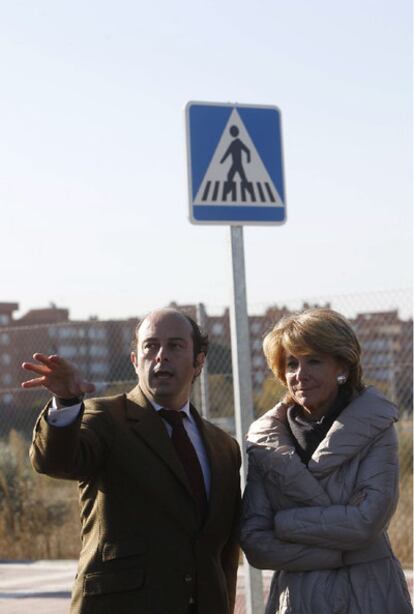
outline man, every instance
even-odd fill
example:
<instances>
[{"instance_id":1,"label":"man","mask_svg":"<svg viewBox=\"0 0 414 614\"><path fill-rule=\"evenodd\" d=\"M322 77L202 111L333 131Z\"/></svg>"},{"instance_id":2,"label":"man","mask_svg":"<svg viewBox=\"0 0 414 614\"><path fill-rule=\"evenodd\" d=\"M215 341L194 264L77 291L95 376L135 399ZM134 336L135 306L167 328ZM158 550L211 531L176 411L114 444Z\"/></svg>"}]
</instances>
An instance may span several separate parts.
<instances>
[{"instance_id":1,"label":"man","mask_svg":"<svg viewBox=\"0 0 414 614\"><path fill-rule=\"evenodd\" d=\"M221 430L201 418L189 401L192 383L201 372L209 344L193 320L175 310L163 309L150 313L139 325L136 334L136 349L130 356L140 382L129 394L80 402L83 393L93 391L93 385L82 378L74 366L57 356L34 355L35 363L23 363L23 368L36 374L35 378L22 384L25 389L44 385L55 397L44 410L37 421L30 453L33 466L37 471L54 477L79 480L82 529L82 546L72 599L71 614L230 614L234 608L238 559L237 530L240 496L239 474L240 454L237 443Z\"/></svg>"}]
</instances>

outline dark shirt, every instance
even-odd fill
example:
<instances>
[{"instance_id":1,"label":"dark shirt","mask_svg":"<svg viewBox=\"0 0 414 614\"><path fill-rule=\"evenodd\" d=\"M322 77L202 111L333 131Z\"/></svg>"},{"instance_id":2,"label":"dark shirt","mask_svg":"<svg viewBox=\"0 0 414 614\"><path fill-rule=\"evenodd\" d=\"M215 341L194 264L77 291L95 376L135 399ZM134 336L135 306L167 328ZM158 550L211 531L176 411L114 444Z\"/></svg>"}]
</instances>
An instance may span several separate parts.
<instances>
[{"instance_id":1,"label":"dark shirt","mask_svg":"<svg viewBox=\"0 0 414 614\"><path fill-rule=\"evenodd\" d=\"M329 430L333 423L349 402L349 395L345 390L341 388L334 402L328 412L318 420L311 420L300 405L294 405L288 408L287 413L288 424L296 450L300 457L303 463L307 465L312 455Z\"/></svg>"}]
</instances>

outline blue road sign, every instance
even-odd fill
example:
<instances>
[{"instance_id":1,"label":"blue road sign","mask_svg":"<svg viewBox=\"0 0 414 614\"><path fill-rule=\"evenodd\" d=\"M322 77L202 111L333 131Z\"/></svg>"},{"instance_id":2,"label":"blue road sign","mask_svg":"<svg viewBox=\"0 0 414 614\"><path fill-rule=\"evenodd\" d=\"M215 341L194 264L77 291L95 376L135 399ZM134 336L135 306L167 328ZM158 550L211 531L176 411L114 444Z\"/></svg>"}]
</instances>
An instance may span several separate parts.
<instances>
[{"instance_id":1,"label":"blue road sign","mask_svg":"<svg viewBox=\"0 0 414 614\"><path fill-rule=\"evenodd\" d=\"M230 224L234 225L257 224L280 224L286 221L286 211L282 154L281 123L280 112L277 107L195 102L189 102L186 107L187 147L190 212L190 221L196 224Z\"/></svg>"}]
</instances>

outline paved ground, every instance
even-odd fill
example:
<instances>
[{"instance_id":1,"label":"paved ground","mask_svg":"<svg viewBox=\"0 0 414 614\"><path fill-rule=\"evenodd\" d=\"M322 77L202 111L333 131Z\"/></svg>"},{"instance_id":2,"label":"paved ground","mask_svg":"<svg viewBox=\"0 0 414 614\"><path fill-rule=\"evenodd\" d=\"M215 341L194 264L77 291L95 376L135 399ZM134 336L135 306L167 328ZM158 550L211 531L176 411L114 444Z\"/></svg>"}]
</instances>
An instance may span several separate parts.
<instances>
[{"instance_id":1,"label":"paved ground","mask_svg":"<svg viewBox=\"0 0 414 614\"><path fill-rule=\"evenodd\" d=\"M69 608L70 590L76 571L76 561L37 561L35 562L0 562L0 614L7 614L60 614L67 614Z\"/></svg>"},{"instance_id":2,"label":"paved ground","mask_svg":"<svg viewBox=\"0 0 414 614\"><path fill-rule=\"evenodd\" d=\"M76 561L52 561L14 562L0 561L0 614L68 614L69 609L70 591L76 571ZM241 571L239 576L238 587L238 595L236 607L236 614L244 614L245 610L244 603L244 579ZM411 592L413 588L413 572L406 572ZM269 586L270 573L264 572L265 593Z\"/></svg>"}]
</instances>

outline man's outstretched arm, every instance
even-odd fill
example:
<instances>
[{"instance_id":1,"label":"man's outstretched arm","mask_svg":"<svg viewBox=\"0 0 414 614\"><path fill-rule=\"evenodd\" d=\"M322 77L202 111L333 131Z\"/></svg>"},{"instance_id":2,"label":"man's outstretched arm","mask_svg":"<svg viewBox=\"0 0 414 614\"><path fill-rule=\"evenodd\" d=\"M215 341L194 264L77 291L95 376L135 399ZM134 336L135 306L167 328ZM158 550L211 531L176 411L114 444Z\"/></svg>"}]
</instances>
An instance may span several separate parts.
<instances>
[{"instance_id":1,"label":"man's outstretched arm","mask_svg":"<svg viewBox=\"0 0 414 614\"><path fill-rule=\"evenodd\" d=\"M95 388L94 384L85 380L75 365L56 355L47 356L36 352L33 357L36 362L22 364L24 370L34 373L37 377L22 383L24 389L43 387L54 395L59 409L53 410L50 403L44 409L36 422L30 456L33 468L37 471L53 477L78 480L85 479L97 471L111 445L113 430L110 419L99 401L92 401L86 409L81 399L85 392L92 392ZM60 419L66 411L72 414L70 420ZM78 407L66 408L68 400Z\"/></svg>"}]
</instances>

